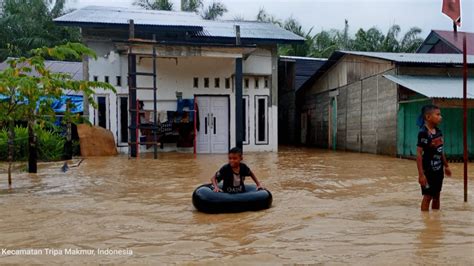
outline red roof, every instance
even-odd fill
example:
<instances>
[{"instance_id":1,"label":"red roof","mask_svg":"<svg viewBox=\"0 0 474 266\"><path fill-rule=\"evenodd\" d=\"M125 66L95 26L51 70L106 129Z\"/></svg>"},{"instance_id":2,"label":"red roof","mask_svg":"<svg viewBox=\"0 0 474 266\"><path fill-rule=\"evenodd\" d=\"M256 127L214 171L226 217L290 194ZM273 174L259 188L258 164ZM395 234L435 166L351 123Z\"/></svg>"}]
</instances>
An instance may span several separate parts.
<instances>
[{"instance_id":1,"label":"red roof","mask_svg":"<svg viewBox=\"0 0 474 266\"><path fill-rule=\"evenodd\" d=\"M470 32L459 32L458 30L457 37L456 39L453 31L436 30L432 30L439 38L445 42L446 42L453 46L461 52L463 51L463 40L464 36L466 36L467 46L467 54L474 55L474 33Z\"/></svg>"}]
</instances>

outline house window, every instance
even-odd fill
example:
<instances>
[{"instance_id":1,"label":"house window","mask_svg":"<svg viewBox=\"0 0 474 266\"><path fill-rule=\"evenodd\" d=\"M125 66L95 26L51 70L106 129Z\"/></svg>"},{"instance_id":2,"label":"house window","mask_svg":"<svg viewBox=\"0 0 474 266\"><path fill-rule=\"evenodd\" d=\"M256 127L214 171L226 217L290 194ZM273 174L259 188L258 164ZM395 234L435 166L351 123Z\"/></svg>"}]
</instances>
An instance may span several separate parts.
<instances>
[{"instance_id":1,"label":"house window","mask_svg":"<svg viewBox=\"0 0 474 266\"><path fill-rule=\"evenodd\" d=\"M98 82L98 76L93 76L93 80L94 82Z\"/></svg>"},{"instance_id":2,"label":"house window","mask_svg":"<svg viewBox=\"0 0 474 266\"><path fill-rule=\"evenodd\" d=\"M255 96L255 105L256 119L255 123L256 125L255 130L256 140L256 144L268 144L268 105L267 107L268 100L268 96Z\"/></svg>"},{"instance_id":3,"label":"house window","mask_svg":"<svg viewBox=\"0 0 474 266\"><path fill-rule=\"evenodd\" d=\"M269 80L270 79L266 78L264 80L264 86L265 88L269 88Z\"/></svg>"},{"instance_id":4,"label":"house window","mask_svg":"<svg viewBox=\"0 0 474 266\"><path fill-rule=\"evenodd\" d=\"M118 105L119 125L119 143L127 143L128 141L128 123L129 125L128 116L128 96L119 96L118 99Z\"/></svg>"},{"instance_id":5,"label":"house window","mask_svg":"<svg viewBox=\"0 0 474 266\"><path fill-rule=\"evenodd\" d=\"M230 78L226 78L225 81L225 87L226 89L230 89L230 85L231 81L230 83Z\"/></svg>"},{"instance_id":6,"label":"house window","mask_svg":"<svg viewBox=\"0 0 474 266\"><path fill-rule=\"evenodd\" d=\"M118 86L122 86L122 81L121 76L116 76L116 85Z\"/></svg>"},{"instance_id":7,"label":"house window","mask_svg":"<svg viewBox=\"0 0 474 266\"><path fill-rule=\"evenodd\" d=\"M193 88L198 88L199 86L199 78L195 77L193 79Z\"/></svg>"},{"instance_id":8,"label":"house window","mask_svg":"<svg viewBox=\"0 0 474 266\"><path fill-rule=\"evenodd\" d=\"M109 76L104 76L104 82L109 83Z\"/></svg>"},{"instance_id":9,"label":"house window","mask_svg":"<svg viewBox=\"0 0 474 266\"><path fill-rule=\"evenodd\" d=\"M249 144L249 139L248 135L249 131L248 125L249 127L248 120L248 112L249 96L245 95L242 99L242 105L243 127L243 144Z\"/></svg>"},{"instance_id":10,"label":"house window","mask_svg":"<svg viewBox=\"0 0 474 266\"><path fill-rule=\"evenodd\" d=\"M249 80L250 79L246 78L244 80L244 88L248 89L249 87Z\"/></svg>"},{"instance_id":11,"label":"house window","mask_svg":"<svg viewBox=\"0 0 474 266\"><path fill-rule=\"evenodd\" d=\"M209 88L209 78L204 78L204 86L205 88Z\"/></svg>"},{"instance_id":12,"label":"house window","mask_svg":"<svg viewBox=\"0 0 474 266\"><path fill-rule=\"evenodd\" d=\"M259 87L259 79L257 76L255 79L255 89L258 89Z\"/></svg>"},{"instance_id":13,"label":"house window","mask_svg":"<svg viewBox=\"0 0 474 266\"><path fill-rule=\"evenodd\" d=\"M214 87L216 88L220 88L220 78L215 78L214 81Z\"/></svg>"}]
</instances>

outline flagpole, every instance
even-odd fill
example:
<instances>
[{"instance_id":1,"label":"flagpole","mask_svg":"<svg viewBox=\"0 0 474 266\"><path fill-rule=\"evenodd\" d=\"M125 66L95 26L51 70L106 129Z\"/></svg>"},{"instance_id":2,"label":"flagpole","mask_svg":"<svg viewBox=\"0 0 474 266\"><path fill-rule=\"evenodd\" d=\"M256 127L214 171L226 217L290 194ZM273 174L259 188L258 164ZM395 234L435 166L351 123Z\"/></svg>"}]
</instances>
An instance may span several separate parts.
<instances>
[{"instance_id":1,"label":"flagpole","mask_svg":"<svg viewBox=\"0 0 474 266\"><path fill-rule=\"evenodd\" d=\"M464 202L467 202L468 198L468 160L467 137L467 53L466 34L464 34L463 39L463 147L464 175Z\"/></svg>"}]
</instances>

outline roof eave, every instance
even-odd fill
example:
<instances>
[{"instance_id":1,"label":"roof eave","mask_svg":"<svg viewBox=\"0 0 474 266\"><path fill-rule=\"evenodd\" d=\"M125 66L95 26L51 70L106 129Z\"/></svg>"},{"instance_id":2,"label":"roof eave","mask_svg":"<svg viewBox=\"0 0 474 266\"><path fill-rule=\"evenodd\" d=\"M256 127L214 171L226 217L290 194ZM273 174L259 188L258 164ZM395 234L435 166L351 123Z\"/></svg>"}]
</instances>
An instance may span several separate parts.
<instances>
[{"instance_id":1,"label":"roof eave","mask_svg":"<svg viewBox=\"0 0 474 266\"><path fill-rule=\"evenodd\" d=\"M249 38L241 38L242 44L247 45L257 44L262 45L289 44L303 44L305 39L277 39ZM91 28L96 27L101 28L105 27L114 28L124 28L128 27L128 24L109 23L100 23L61 21L55 20L54 22L58 25L64 26L77 27ZM187 31L198 32L203 30L203 27L201 26L158 25L140 25L135 24L136 29L155 29L162 30L166 29L176 31ZM222 44L226 44L235 43L235 37L219 37L207 36L205 37L195 37L193 41L195 43L202 43L217 42Z\"/></svg>"},{"instance_id":2,"label":"roof eave","mask_svg":"<svg viewBox=\"0 0 474 266\"><path fill-rule=\"evenodd\" d=\"M124 28L128 27L128 24L118 23L109 23L87 22L82 22L62 21L54 20L54 23L61 26L78 27L99 27L120 28ZM197 32L203 30L203 26L196 26L174 25L152 25L134 24L135 28L140 29L170 29L176 31L192 31Z\"/></svg>"},{"instance_id":3,"label":"roof eave","mask_svg":"<svg viewBox=\"0 0 474 266\"><path fill-rule=\"evenodd\" d=\"M304 40L290 39L272 39L266 38L268 39L260 38L241 38L241 43L244 44L250 44L248 45L254 44L265 45L286 44L300 44L304 43ZM222 43L235 43L235 37L219 37L208 36L204 37L199 37L195 38L195 40L200 41L212 41Z\"/></svg>"}]
</instances>

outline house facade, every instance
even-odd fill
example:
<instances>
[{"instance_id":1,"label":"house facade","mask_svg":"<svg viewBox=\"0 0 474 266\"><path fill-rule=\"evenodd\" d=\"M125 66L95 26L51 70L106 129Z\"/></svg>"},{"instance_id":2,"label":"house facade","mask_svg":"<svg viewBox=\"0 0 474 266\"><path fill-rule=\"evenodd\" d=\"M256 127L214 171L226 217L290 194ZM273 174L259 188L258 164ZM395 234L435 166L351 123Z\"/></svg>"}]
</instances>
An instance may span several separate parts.
<instances>
[{"instance_id":1,"label":"house facade","mask_svg":"<svg viewBox=\"0 0 474 266\"><path fill-rule=\"evenodd\" d=\"M56 19L57 24L81 27L84 42L97 53L97 59L84 60L85 78L89 80L105 81L115 86L117 93L98 90L96 95L97 109L90 108L89 117L92 123L105 127L113 132L120 152L149 152L151 142L158 142L163 150L193 150L198 153L226 153L230 147L242 145L245 151L277 151L278 145L277 73L278 69L277 43L301 43L302 38L271 24L256 22L207 21L192 13L161 11L150 11L122 8L100 7L86 7Z\"/></svg>"},{"instance_id":2,"label":"house facade","mask_svg":"<svg viewBox=\"0 0 474 266\"><path fill-rule=\"evenodd\" d=\"M416 138L417 134L416 119L423 105L429 103L437 104L441 107L444 118L441 128L445 133L446 144L445 152L452 157L462 156L462 125L461 121L462 83L462 56L458 54L409 54L401 53L349 52L337 51L328 60L303 87L297 95L297 105L301 123L300 142L306 145L342 150L409 157L416 155ZM468 115L469 147L470 156L474 156L474 92L472 88L474 71L474 57L468 56L469 75L468 84L468 103L470 110Z\"/></svg>"}]
</instances>

